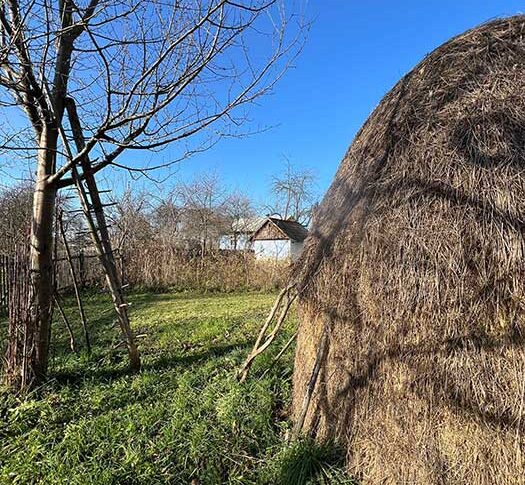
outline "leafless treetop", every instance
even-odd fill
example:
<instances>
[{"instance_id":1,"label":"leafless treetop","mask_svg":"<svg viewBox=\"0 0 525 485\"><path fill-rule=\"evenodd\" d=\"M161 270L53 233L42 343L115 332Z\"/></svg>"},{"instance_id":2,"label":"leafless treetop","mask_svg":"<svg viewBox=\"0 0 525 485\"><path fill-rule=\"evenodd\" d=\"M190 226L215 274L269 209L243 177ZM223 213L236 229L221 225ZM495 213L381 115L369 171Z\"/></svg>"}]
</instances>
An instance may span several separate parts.
<instances>
[{"instance_id":1,"label":"leafless treetop","mask_svg":"<svg viewBox=\"0 0 525 485\"><path fill-rule=\"evenodd\" d=\"M296 9L289 12L276 0L252 0L244 1L214 0L5 0L0 7L0 106L7 119L1 130L0 147L5 151L15 152L34 158L35 150L42 147L42 135L48 127L59 131L56 166L50 170L50 181L65 185L71 171L88 154L94 162L94 173L109 165L137 169L153 168L115 161L125 149L153 149L192 138L195 142L182 145L181 158L207 148L220 136L235 134L247 115L244 107L269 91L294 59L300 49L305 30ZM73 103L81 122L83 149L71 150L73 135L65 115L68 103Z\"/></svg>"}]
</instances>

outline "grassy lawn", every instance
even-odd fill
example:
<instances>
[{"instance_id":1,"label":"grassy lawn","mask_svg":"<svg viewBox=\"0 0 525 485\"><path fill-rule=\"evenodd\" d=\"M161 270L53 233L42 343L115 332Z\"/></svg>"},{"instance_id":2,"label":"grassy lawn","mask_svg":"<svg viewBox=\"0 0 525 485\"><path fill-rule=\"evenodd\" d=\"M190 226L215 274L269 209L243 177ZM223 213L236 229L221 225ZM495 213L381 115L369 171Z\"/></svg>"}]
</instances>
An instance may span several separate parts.
<instances>
[{"instance_id":1,"label":"grassy lawn","mask_svg":"<svg viewBox=\"0 0 525 485\"><path fill-rule=\"evenodd\" d=\"M94 346L92 356L71 353L62 322L55 321L50 382L26 399L17 399L0 390L0 483L99 484L191 484L260 484L347 483L343 477L339 454L331 446L318 446L306 441L287 446L285 436L291 425L287 419L293 356L292 348L262 380L260 374L293 331L295 323L292 316L276 345L256 362L247 383L240 385L235 378L235 372L253 343L257 330L273 302L274 294L201 295L180 293L176 294L131 294L133 323L139 338L144 367L138 375L131 375L127 372L125 351L121 346L108 298L102 295L92 295L85 298ZM82 344L75 311L71 306L67 311L75 325L77 338Z\"/></svg>"}]
</instances>

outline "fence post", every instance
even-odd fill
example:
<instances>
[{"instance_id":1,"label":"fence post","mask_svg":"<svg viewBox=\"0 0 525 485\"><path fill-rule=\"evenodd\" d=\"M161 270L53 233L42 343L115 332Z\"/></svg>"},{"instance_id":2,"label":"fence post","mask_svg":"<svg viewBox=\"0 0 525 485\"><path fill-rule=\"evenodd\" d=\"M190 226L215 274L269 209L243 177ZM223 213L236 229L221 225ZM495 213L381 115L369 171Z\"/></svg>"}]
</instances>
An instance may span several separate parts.
<instances>
[{"instance_id":1,"label":"fence post","mask_svg":"<svg viewBox=\"0 0 525 485\"><path fill-rule=\"evenodd\" d=\"M80 250L79 257L78 255L79 268L80 286L83 290L86 286L85 269L85 259L83 250Z\"/></svg>"},{"instance_id":2,"label":"fence post","mask_svg":"<svg viewBox=\"0 0 525 485\"><path fill-rule=\"evenodd\" d=\"M9 259L7 255L0 255L0 314L7 314L8 307L9 289L8 279L9 271L8 265L9 263Z\"/></svg>"}]
</instances>

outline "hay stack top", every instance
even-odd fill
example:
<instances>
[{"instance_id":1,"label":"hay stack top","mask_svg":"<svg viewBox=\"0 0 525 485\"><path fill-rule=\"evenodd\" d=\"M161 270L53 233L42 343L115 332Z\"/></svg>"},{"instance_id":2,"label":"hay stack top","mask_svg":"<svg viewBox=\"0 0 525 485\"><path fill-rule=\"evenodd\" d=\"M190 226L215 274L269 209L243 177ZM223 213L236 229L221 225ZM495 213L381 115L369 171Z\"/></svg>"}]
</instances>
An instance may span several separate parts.
<instances>
[{"instance_id":1,"label":"hay stack top","mask_svg":"<svg viewBox=\"0 0 525 485\"><path fill-rule=\"evenodd\" d=\"M525 16L521 15L490 22L456 37L439 47L399 81L385 97L360 130L342 162L335 177L314 218L306 251L299 268L308 278L337 241L338 235L352 227L354 232L367 215L372 218L384 211L391 212L390 227L401 222L394 208L401 203L418 200L418 206L452 203L458 205L478 205L478 211L495 211L507 220L520 221L525 213L525 195L522 175L525 165ZM436 237L440 237L439 216L435 225Z\"/></svg>"}]
</instances>

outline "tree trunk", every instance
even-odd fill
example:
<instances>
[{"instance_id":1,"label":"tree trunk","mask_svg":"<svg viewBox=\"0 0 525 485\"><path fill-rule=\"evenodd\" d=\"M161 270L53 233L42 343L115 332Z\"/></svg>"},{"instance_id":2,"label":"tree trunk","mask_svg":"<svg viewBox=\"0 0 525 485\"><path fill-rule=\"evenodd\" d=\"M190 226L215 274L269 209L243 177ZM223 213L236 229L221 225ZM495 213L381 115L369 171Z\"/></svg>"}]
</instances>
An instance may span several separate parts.
<instances>
[{"instance_id":1,"label":"tree trunk","mask_svg":"<svg viewBox=\"0 0 525 485\"><path fill-rule=\"evenodd\" d=\"M56 134L47 127L41 136L33 204L33 210L29 256L31 281L29 290L30 312L21 322L13 322L20 328L10 329L8 347L6 357L6 379L8 386L18 391L30 390L43 381L47 373L53 301L53 233L56 196L56 188L46 181L54 168L54 162L56 154Z\"/></svg>"}]
</instances>

